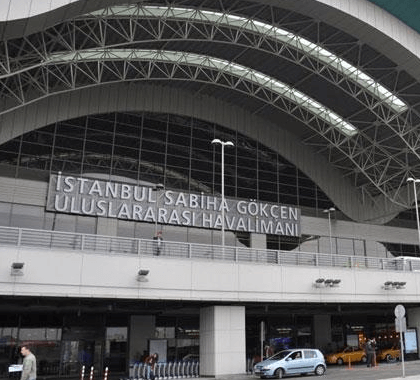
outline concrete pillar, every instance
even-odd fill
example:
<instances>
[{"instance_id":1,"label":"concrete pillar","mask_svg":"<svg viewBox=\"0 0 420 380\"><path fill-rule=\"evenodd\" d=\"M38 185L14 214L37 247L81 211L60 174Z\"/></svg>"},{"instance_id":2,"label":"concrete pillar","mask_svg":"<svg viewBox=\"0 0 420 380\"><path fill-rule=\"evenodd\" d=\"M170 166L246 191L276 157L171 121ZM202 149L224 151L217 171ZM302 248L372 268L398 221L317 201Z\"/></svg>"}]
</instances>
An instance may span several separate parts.
<instances>
[{"instance_id":1,"label":"concrete pillar","mask_svg":"<svg viewBox=\"0 0 420 380\"><path fill-rule=\"evenodd\" d=\"M313 327L314 339L314 346L318 348L323 349L327 348L328 344L332 342L331 315L314 315Z\"/></svg>"},{"instance_id":2,"label":"concrete pillar","mask_svg":"<svg viewBox=\"0 0 420 380\"><path fill-rule=\"evenodd\" d=\"M417 331L417 344L418 350L417 357L420 357L420 327L420 308L408 308L410 309L406 309L407 327L408 328L415 328Z\"/></svg>"},{"instance_id":3,"label":"concrete pillar","mask_svg":"<svg viewBox=\"0 0 420 380\"><path fill-rule=\"evenodd\" d=\"M208 376L215 377L223 375L238 374L245 374L246 370L246 352L245 329L245 307L241 306L213 306L200 309L200 376L204 377Z\"/></svg>"},{"instance_id":4,"label":"concrete pillar","mask_svg":"<svg viewBox=\"0 0 420 380\"><path fill-rule=\"evenodd\" d=\"M260 249L264 249L264 251L267 247L266 236L265 234L251 233L250 234L250 248Z\"/></svg>"},{"instance_id":5,"label":"concrete pillar","mask_svg":"<svg viewBox=\"0 0 420 380\"><path fill-rule=\"evenodd\" d=\"M130 362L134 362L139 361L144 351L148 351L148 341L155 337L155 316L141 316L135 315L130 317L129 342L129 358Z\"/></svg>"}]
</instances>

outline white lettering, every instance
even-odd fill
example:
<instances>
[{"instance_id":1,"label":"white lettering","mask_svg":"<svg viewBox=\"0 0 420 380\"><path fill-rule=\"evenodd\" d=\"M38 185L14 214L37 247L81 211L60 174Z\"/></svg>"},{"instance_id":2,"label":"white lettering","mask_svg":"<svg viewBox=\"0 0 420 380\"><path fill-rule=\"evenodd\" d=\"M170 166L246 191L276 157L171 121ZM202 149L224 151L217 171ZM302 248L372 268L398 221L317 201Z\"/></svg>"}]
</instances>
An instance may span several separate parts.
<instances>
[{"instance_id":1,"label":"white lettering","mask_svg":"<svg viewBox=\"0 0 420 380\"><path fill-rule=\"evenodd\" d=\"M61 177L62 173L63 172L59 171L57 176L56 183L56 191L60 191L61 189Z\"/></svg>"},{"instance_id":2,"label":"white lettering","mask_svg":"<svg viewBox=\"0 0 420 380\"><path fill-rule=\"evenodd\" d=\"M202 227L212 228L212 214L208 214L204 213L202 215Z\"/></svg>"},{"instance_id":3,"label":"white lettering","mask_svg":"<svg viewBox=\"0 0 420 380\"><path fill-rule=\"evenodd\" d=\"M89 203L90 207L88 211L86 206L87 202L89 202L89 199L83 198L82 199L81 207L81 211L84 215L85 214L89 215L94 213L94 209L95 203L93 199L90 199L90 203Z\"/></svg>"},{"instance_id":4,"label":"white lettering","mask_svg":"<svg viewBox=\"0 0 420 380\"><path fill-rule=\"evenodd\" d=\"M186 210L184 210L181 215L182 215L183 220L182 225L190 226L191 224L191 212Z\"/></svg>"},{"instance_id":5,"label":"white lettering","mask_svg":"<svg viewBox=\"0 0 420 380\"><path fill-rule=\"evenodd\" d=\"M243 219L244 218L238 218L237 230L246 231L246 225Z\"/></svg>"},{"instance_id":6,"label":"white lettering","mask_svg":"<svg viewBox=\"0 0 420 380\"><path fill-rule=\"evenodd\" d=\"M146 198L146 188L144 187L135 186L134 191L134 200L138 202L141 202L145 200ZM140 196L139 194L140 192Z\"/></svg>"},{"instance_id":7,"label":"white lettering","mask_svg":"<svg viewBox=\"0 0 420 380\"><path fill-rule=\"evenodd\" d=\"M275 218L279 218L279 216L278 212L279 206L275 205L272 205L270 209L270 215Z\"/></svg>"},{"instance_id":8,"label":"white lettering","mask_svg":"<svg viewBox=\"0 0 420 380\"><path fill-rule=\"evenodd\" d=\"M69 193L74 191L74 185L73 181L75 181L75 179L74 177L68 176L69 177L65 177L64 180L65 185L69 186L68 187L63 189L64 192L69 192Z\"/></svg>"},{"instance_id":9,"label":"white lettering","mask_svg":"<svg viewBox=\"0 0 420 380\"><path fill-rule=\"evenodd\" d=\"M120 208L117 218L122 219L130 219L130 215L128 207L126 203L123 203Z\"/></svg>"},{"instance_id":10,"label":"white lettering","mask_svg":"<svg viewBox=\"0 0 420 380\"><path fill-rule=\"evenodd\" d=\"M240 201L238 202L237 203L237 211L241 214L246 214L246 202L244 201Z\"/></svg>"},{"instance_id":11,"label":"white lettering","mask_svg":"<svg viewBox=\"0 0 420 380\"><path fill-rule=\"evenodd\" d=\"M278 222L276 226L275 233L275 234L280 235L284 235L283 227L281 222Z\"/></svg>"},{"instance_id":12,"label":"white lettering","mask_svg":"<svg viewBox=\"0 0 420 380\"><path fill-rule=\"evenodd\" d=\"M194 194L191 194L190 197L189 207L192 208L198 208L199 205L198 200L198 195Z\"/></svg>"},{"instance_id":13,"label":"white lettering","mask_svg":"<svg viewBox=\"0 0 420 380\"><path fill-rule=\"evenodd\" d=\"M139 220L143 219L141 217L142 207L140 205L134 204L133 207L133 219L135 220Z\"/></svg>"},{"instance_id":14,"label":"white lettering","mask_svg":"<svg viewBox=\"0 0 420 380\"><path fill-rule=\"evenodd\" d=\"M121 185L121 199L130 199L131 195L131 186L126 184L122 184L124 185Z\"/></svg>"},{"instance_id":15,"label":"white lettering","mask_svg":"<svg viewBox=\"0 0 420 380\"><path fill-rule=\"evenodd\" d=\"M92 185L88 193L90 195L96 194L101 197L103 196L103 193L101 188L100 183L99 181L95 180Z\"/></svg>"},{"instance_id":16,"label":"white lettering","mask_svg":"<svg viewBox=\"0 0 420 380\"><path fill-rule=\"evenodd\" d=\"M217 210L217 204L216 197L207 197L206 211L207 210L213 209L211 210L215 211Z\"/></svg>"},{"instance_id":17,"label":"white lettering","mask_svg":"<svg viewBox=\"0 0 420 380\"><path fill-rule=\"evenodd\" d=\"M59 205L60 196L57 193L55 197L54 207L56 211L63 212L67 212L69 198L65 195L61 198L65 200L64 201L63 205L61 208Z\"/></svg>"},{"instance_id":18,"label":"white lettering","mask_svg":"<svg viewBox=\"0 0 420 380\"><path fill-rule=\"evenodd\" d=\"M100 211L95 214L98 216L105 216L106 214L106 208L107 202L105 200L101 200L97 202L97 206Z\"/></svg>"},{"instance_id":19,"label":"white lettering","mask_svg":"<svg viewBox=\"0 0 420 380\"><path fill-rule=\"evenodd\" d=\"M117 192L118 194L117 188L118 190L118 185L117 183L107 182L105 184L105 197L110 197L110 194L113 199L117 198Z\"/></svg>"},{"instance_id":20,"label":"white lettering","mask_svg":"<svg viewBox=\"0 0 420 380\"><path fill-rule=\"evenodd\" d=\"M84 190L84 185L90 180L88 179L79 177L80 178L77 178L78 183L79 181L79 192L80 194L84 194L85 188Z\"/></svg>"},{"instance_id":21,"label":"white lettering","mask_svg":"<svg viewBox=\"0 0 420 380\"><path fill-rule=\"evenodd\" d=\"M177 210L173 210L170 215L169 220L169 224L180 224L180 219Z\"/></svg>"},{"instance_id":22,"label":"white lettering","mask_svg":"<svg viewBox=\"0 0 420 380\"><path fill-rule=\"evenodd\" d=\"M289 219L299 220L298 219L298 210L299 209L290 207L289 210Z\"/></svg>"},{"instance_id":23,"label":"white lettering","mask_svg":"<svg viewBox=\"0 0 420 380\"><path fill-rule=\"evenodd\" d=\"M175 203L175 206L181 205L185 207L187 207L187 204L184 193L180 192L178 196Z\"/></svg>"},{"instance_id":24,"label":"white lettering","mask_svg":"<svg viewBox=\"0 0 420 380\"><path fill-rule=\"evenodd\" d=\"M170 205L174 204L173 192L171 191L166 191L165 194L165 205Z\"/></svg>"}]
</instances>

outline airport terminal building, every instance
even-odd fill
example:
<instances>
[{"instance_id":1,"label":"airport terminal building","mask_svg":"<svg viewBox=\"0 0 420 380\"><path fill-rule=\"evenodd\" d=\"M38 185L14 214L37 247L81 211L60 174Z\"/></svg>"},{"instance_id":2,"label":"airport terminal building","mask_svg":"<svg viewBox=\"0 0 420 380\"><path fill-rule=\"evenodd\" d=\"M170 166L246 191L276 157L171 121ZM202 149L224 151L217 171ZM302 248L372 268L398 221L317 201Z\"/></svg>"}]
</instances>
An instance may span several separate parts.
<instances>
[{"instance_id":1,"label":"airport terminal building","mask_svg":"<svg viewBox=\"0 0 420 380\"><path fill-rule=\"evenodd\" d=\"M267 346L274 350L298 347L316 347L327 353L344 346L363 346L367 338L375 337L380 347L398 346L394 309L399 303L405 307L410 344L407 351L417 358L420 321L420 231L417 198L420 194L420 41L419 6L415 1L371 0L255 0L243 1L173 0L79 0L29 1L5 0L0 5L0 375L7 378L8 365L17 362L20 344L31 343L37 356L39 376L52 378L78 376L82 365L93 366L98 375L107 366L112 374L127 374L145 353L157 351L162 362L199 359L201 377L245 373L249 360Z\"/></svg>"}]
</instances>

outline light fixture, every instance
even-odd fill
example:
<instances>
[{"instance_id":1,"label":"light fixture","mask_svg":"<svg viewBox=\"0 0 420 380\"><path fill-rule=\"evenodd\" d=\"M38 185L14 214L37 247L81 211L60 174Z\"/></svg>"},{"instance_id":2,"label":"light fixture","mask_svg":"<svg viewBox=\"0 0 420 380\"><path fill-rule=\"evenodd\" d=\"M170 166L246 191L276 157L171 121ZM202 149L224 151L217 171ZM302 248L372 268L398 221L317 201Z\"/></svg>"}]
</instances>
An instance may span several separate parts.
<instances>
[{"instance_id":1,"label":"light fixture","mask_svg":"<svg viewBox=\"0 0 420 380\"><path fill-rule=\"evenodd\" d=\"M147 280L146 276L147 277L149 273L149 269L139 269L137 276L137 281L142 282L148 281Z\"/></svg>"},{"instance_id":2,"label":"light fixture","mask_svg":"<svg viewBox=\"0 0 420 380\"><path fill-rule=\"evenodd\" d=\"M386 290L403 289L405 289L406 282L394 281L386 281L383 286L383 289Z\"/></svg>"},{"instance_id":3,"label":"light fixture","mask_svg":"<svg viewBox=\"0 0 420 380\"><path fill-rule=\"evenodd\" d=\"M151 190L156 192L155 215L155 232L154 230L155 238L157 235L158 229L158 225L159 201L162 194L160 194L160 191L164 189L164 185L160 183L157 183Z\"/></svg>"},{"instance_id":4,"label":"light fixture","mask_svg":"<svg viewBox=\"0 0 420 380\"><path fill-rule=\"evenodd\" d=\"M13 262L11 266L11 275L14 276L23 276L23 271L24 263L22 262Z\"/></svg>"},{"instance_id":5,"label":"light fixture","mask_svg":"<svg viewBox=\"0 0 420 380\"><path fill-rule=\"evenodd\" d=\"M417 226L418 235L419 249L420 247L420 223L418 205L417 192L417 188L416 186L419 182L420 184L420 179L416 179L412 177L408 177L406 181L408 182L412 182L413 184L414 197L415 201L416 214Z\"/></svg>"},{"instance_id":6,"label":"light fixture","mask_svg":"<svg viewBox=\"0 0 420 380\"><path fill-rule=\"evenodd\" d=\"M324 209L323 212L328 214L329 235L330 251L331 256L332 254L333 249L332 240L332 236L331 219L331 213L336 211L337 210L333 207L328 208L330 209Z\"/></svg>"},{"instance_id":7,"label":"light fixture","mask_svg":"<svg viewBox=\"0 0 420 380\"><path fill-rule=\"evenodd\" d=\"M323 287L338 287L341 282L341 279L329 279L319 278L315 280L314 285L314 286L318 288Z\"/></svg>"},{"instance_id":8,"label":"light fixture","mask_svg":"<svg viewBox=\"0 0 420 380\"><path fill-rule=\"evenodd\" d=\"M220 144L221 146L221 205L222 203L221 210L221 223L222 243L222 247L226 246L225 245L225 224L224 205L225 201L224 190L225 185L224 182L224 150L225 146L229 146L232 147L234 146L233 142L229 141L222 141L219 139L214 139L210 142L213 144Z\"/></svg>"}]
</instances>

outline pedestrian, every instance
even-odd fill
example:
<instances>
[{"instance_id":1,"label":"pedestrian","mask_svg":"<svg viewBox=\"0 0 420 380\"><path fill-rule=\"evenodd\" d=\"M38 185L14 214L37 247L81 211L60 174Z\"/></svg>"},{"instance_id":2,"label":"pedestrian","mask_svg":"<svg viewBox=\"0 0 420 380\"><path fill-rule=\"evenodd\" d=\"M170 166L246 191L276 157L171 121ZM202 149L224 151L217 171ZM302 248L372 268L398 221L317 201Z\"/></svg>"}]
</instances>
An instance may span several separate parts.
<instances>
[{"instance_id":1,"label":"pedestrian","mask_svg":"<svg viewBox=\"0 0 420 380\"><path fill-rule=\"evenodd\" d=\"M36 366L36 359L35 355L31 352L30 348L28 345L25 345L21 346L21 353L24 357L23 361L23 365L21 377L21 380L36 380L37 375Z\"/></svg>"},{"instance_id":2,"label":"pedestrian","mask_svg":"<svg viewBox=\"0 0 420 380\"><path fill-rule=\"evenodd\" d=\"M274 355L274 351L271 345L266 345L264 349L265 357L266 358L268 358Z\"/></svg>"},{"instance_id":3,"label":"pedestrian","mask_svg":"<svg viewBox=\"0 0 420 380\"><path fill-rule=\"evenodd\" d=\"M366 355L366 359L367 367L371 367L374 359L375 348L374 345L374 339L369 339L366 343L365 349Z\"/></svg>"},{"instance_id":4,"label":"pedestrian","mask_svg":"<svg viewBox=\"0 0 420 380\"><path fill-rule=\"evenodd\" d=\"M155 239L155 255L160 255L163 249L163 242L162 231L158 231L156 235L153 239L154 241Z\"/></svg>"},{"instance_id":5,"label":"pedestrian","mask_svg":"<svg viewBox=\"0 0 420 380\"><path fill-rule=\"evenodd\" d=\"M376 340L374 337L371 341L372 353L371 362L371 366L374 367L376 366Z\"/></svg>"},{"instance_id":6,"label":"pedestrian","mask_svg":"<svg viewBox=\"0 0 420 380\"><path fill-rule=\"evenodd\" d=\"M156 364L158 361L158 354L156 353L153 354L148 356L145 361L148 367L148 379L153 380L155 379L155 370Z\"/></svg>"}]
</instances>

